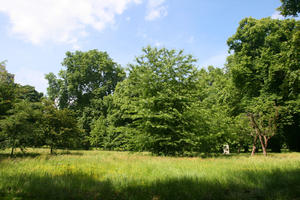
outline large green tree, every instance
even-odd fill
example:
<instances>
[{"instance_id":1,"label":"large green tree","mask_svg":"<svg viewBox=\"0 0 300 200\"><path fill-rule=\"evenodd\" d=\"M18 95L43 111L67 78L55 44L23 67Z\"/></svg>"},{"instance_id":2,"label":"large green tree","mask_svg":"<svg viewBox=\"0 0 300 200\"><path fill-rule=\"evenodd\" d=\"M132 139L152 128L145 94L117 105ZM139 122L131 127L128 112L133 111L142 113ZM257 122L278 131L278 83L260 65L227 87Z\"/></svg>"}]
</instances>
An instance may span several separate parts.
<instances>
[{"instance_id":1,"label":"large green tree","mask_svg":"<svg viewBox=\"0 0 300 200\"><path fill-rule=\"evenodd\" d=\"M292 102L295 104L299 103L300 83L299 31L299 21L293 20L275 20L268 18L258 20L251 18L246 18L241 21L236 33L232 37L228 39L229 50L231 54L228 58L228 69L232 79L233 83L238 90L242 97L243 111L248 114L249 120L255 132L254 137L259 139L265 155L268 142L271 137L278 133L278 119L282 122L290 116L286 108ZM299 128L299 122L291 121L295 129ZM295 109L294 114L298 112Z\"/></svg>"},{"instance_id":2,"label":"large green tree","mask_svg":"<svg viewBox=\"0 0 300 200\"><path fill-rule=\"evenodd\" d=\"M282 5L277 9L280 11L281 15L286 16L292 16L297 17L300 12L300 0L281 0Z\"/></svg>"},{"instance_id":3,"label":"large green tree","mask_svg":"<svg viewBox=\"0 0 300 200\"><path fill-rule=\"evenodd\" d=\"M41 114L42 114L39 106L37 103L33 103L23 100L14 104L12 110L11 108L8 112L9 115L4 118L5 119L0 120L0 138L3 138L0 142L0 146L4 148L11 148L11 156L12 156L16 148L21 148L23 151L26 147L35 146L35 142L39 139L38 136L40 124Z\"/></svg>"},{"instance_id":4,"label":"large green tree","mask_svg":"<svg viewBox=\"0 0 300 200\"><path fill-rule=\"evenodd\" d=\"M101 98L112 93L118 82L124 79L125 74L122 68L110 58L107 53L96 50L92 50L85 52L77 51L73 53L71 52L67 52L62 64L66 69L61 71L58 78L52 73L46 75L46 80L47 78L49 83L48 92L48 96L53 100L57 99L61 108L74 108L72 109L83 111L84 107L88 106L93 98Z\"/></svg>"},{"instance_id":5,"label":"large green tree","mask_svg":"<svg viewBox=\"0 0 300 200\"><path fill-rule=\"evenodd\" d=\"M40 101L43 94L36 91L33 87L28 85L24 86L14 83L14 75L7 72L5 68L5 63L1 63L0 66L0 147L6 148L9 147L13 150L11 154L13 154L14 149L19 147L22 149L29 146L36 146L38 141L39 141L38 137L37 132L39 125L37 122L41 116L40 108L37 103Z\"/></svg>"},{"instance_id":6,"label":"large green tree","mask_svg":"<svg viewBox=\"0 0 300 200\"><path fill-rule=\"evenodd\" d=\"M179 51L147 47L143 49L144 54L136 59L136 64L131 64L128 79L121 83L113 96L114 100L113 103L117 105L118 109L111 116L120 115L121 119L115 122L112 132L116 133L115 138L116 139L123 135L123 140L130 140L132 134L138 149L151 151L156 154L173 155L180 154L191 151L195 145L193 138L199 125L195 121L195 112L197 105L197 70L194 64L196 60L190 55L184 55L183 51Z\"/></svg>"},{"instance_id":7,"label":"large green tree","mask_svg":"<svg viewBox=\"0 0 300 200\"><path fill-rule=\"evenodd\" d=\"M203 128L206 124L206 128L202 135L200 142L203 145L199 145L199 151L212 152L221 152L224 144L229 144L231 151L239 151L243 149L247 151L249 143L248 135L250 134L249 130L249 126L245 126L244 117L239 116L241 108L240 103L240 96L230 81L230 77L226 70L210 66L206 69L200 69L199 74L198 95L200 107L195 112L199 112L199 119L203 118L205 123L200 123Z\"/></svg>"},{"instance_id":8,"label":"large green tree","mask_svg":"<svg viewBox=\"0 0 300 200\"><path fill-rule=\"evenodd\" d=\"M122 81L126 77L123 68L111 59L107 53L96 50L92 50L85 52L78 51L74 52L67 52L62 64L66 68L60 71L58 78L52 73L46 74L46 79L48 80L49 86L47 90L49 98L54 101L59 108L68 108L74 110L81 128L85 130L86 135L82 139L82 144L85 148L89 148L89 136L91 123L95 117L99 117L98 106L105 96L112 94L118 82Z\"/></svg>"}]
</instances>

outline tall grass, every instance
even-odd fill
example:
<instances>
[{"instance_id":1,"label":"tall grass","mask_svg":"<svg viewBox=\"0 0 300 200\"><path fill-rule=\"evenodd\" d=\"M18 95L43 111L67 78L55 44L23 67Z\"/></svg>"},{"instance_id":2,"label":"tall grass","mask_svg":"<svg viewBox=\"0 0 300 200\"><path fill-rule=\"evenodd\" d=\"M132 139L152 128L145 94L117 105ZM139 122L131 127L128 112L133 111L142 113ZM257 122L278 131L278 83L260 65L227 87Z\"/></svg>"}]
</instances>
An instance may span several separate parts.
<instances>
[{"instance_id":1,"label":"tall grass","mask_svg":"<svg viewBox=\"0 0 300 200\"><path fill-rule=\"evenodd\" d=\"M80 151L60 152L56 155L49 155L48 150L41 149L37 150L30 150L25 156L20 154L13 158L8 158L8 152L2 151L0 155L0 199L118 199L135 199L139 200L146 199L152 200L169 199L182 199L186 200L195 199L295 199L300 199L300 153L293 153L271 154L267 157L260 156L250 157L246 155L225 156L213 158L189 158L155 157L150 155L139 153L92 151Z\"/></svg>"}]
</instances>

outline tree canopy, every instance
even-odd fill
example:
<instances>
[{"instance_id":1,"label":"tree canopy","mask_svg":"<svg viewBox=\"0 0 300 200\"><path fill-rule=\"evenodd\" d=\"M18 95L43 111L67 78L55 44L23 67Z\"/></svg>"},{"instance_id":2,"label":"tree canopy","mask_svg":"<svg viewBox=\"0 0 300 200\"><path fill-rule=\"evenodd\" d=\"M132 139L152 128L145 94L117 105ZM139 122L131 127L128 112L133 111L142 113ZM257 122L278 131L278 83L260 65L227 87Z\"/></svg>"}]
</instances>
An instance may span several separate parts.
<instances>
[{"instance_id":1,"label":"tree canopy","mask_svg":"<svg viewBox=\"0 0 300 200\"><path fill-rule=\"evenodd\" d=\"M241 94L245 112L247 112L252 126L256 132L256 136L261 140L261 144L265 152L269 138L278 133L276 124L279 118L278 112L282 112L289 107L291 102L299 104L300 82L299 31L299 21L291 19L285 20L275 20L268 18L258 20L251 18L246 18L240 22L240 25L235 35L228 39L229 51L233 53L228 57L228 62L227 67L232 78L234 84ZM281 113L285 118L289 118L287 113Z\"/></svg>"},{"instance_id":2,"label":"tree canopy","mask_svg":"<svg viewBox=\"0 0 300 200\"><path fill-rule=\"evenodd\" d=\"M98 50L67 52L62 64L63 68L58 74L49 73L44 77L48 80L47 97L35 90L33 86L14 83L14 75L7 72L4 61L0 63L0 148L11 148L11 155L18 148L49 146L51 154L55 148L83 148L88 149L94 147L107 150L146 151L157 155L188 156L211 153L221 153L225 146L236 152L247 152L252 144L252 155L261 147L264 154L269 150L279 151L283 146L300 152L300 22L295 19L278 20L269 18L255 19L250 17L241 20L235 34L228 39L229 54L225 68L206 67L197 66L197 59L181 50L147 47L142 49L141 55L135 58L135 62L128 64L127 72L106 53ZM281 13L286 16L291 15L296 16L299 12L299 1L282 1Z\"/></svg>"},{"instance_id":3,"label":"tree canopy","mask_svg":"<svg viewBox=\"0 0 300 200\"><path fill-rule=\"evenodd\" d=\"M101 98L112 93L118 82L124 79L125 74L122 68L110 58L107 53L96 50L91 50L87 52L76 51L75 53L67 52L62 64L66 69L60 71L58 80L53 73L46 74L46 79L48 79L49 85L47 90L49 96L52 100L57 99L61 108L70 108L82 111L84 107L89 106L92 98Z\"/></svg>"},{"instance_id":4,"label":"tree canopy","mask_svg":"<svg viewBox=\"0 0 300 200\"><path fill-rule=\"evenodd\" d=\"M292 16L297 17L300 12L300 1L298 0L281 0L282 5L277 9L280 11L281 15L286 16Z\"/></svg>"}]
</instances>

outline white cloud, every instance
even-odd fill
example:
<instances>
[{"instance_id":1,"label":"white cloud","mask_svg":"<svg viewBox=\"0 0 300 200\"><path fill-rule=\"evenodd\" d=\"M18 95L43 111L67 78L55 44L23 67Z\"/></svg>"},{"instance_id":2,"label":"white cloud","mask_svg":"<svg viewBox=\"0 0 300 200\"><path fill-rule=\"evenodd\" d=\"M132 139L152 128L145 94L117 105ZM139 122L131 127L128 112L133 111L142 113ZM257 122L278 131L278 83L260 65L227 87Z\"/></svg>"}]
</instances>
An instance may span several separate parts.
<instances>
[{"instance_id":1,"label":"white cloud","mask_svg":"<svg viewBox=\"0 0 300 200\"><path fill-rule=\"evenodd\" d=\"M86 28L91 27L99 31L101 31L109 25L114 25L116 15L120 15L127 9L130 4L137 4L141 3L141 0L0 0L0 11L8 15L11 23L11 32L21 38L36 44L40 44L46 41L51 41L61 43L76 44L79 39L87 36Z\"/></svg>"},{"instance_id":2,"label":"white cloud","mask_svg":"<svg viewBox=\"0 0 300 200\"><path fill-rule=\"evenodd\" d=\"M168 15L167 6L163 3L165 3L165 0L148 0L147 7L147 13L145 17L145 20L150 21L157 19L161 17L164 17Z\"/></svg>"},{"instance_id":3,"label":"white cloud","mask_svg":"<svg viewBox=\"0 0 300 200\"><path fill-rule=\"evenodd\" d=\"M154 46L158 47L158 48L163 45L159 42L157 40L154 44Z\"/></svg>"},{"instance_id":4,"label":"white cloud","mask_svg":"<svg viewBox=\"0 0 300 200\"><path fill-rule=\"evenodd\" d=\"M274 19L280 19L280 20L284 19L284 16L280 15L280 12L279 11L275 11L272 15L271 18Z\"/></svg>"},{"instance_id":5,"label":"white cloud","mask_svg":"<svg viewBox=\"0 0 300 200\"><path fill-rule=\"evenodd\" d=\"M45 78L44 79L45 74L42 72L35 70L27 68L21 68L16 72L15 73L15 82L20 84L23 85L28 85L35 86L36 90L45 94L46 94L46 89L48 86L48 84Z\"/></svg>"},{"instance_id":6,"label":"white cloud","mask_svg":"<svg viewBox=\"0 0 300 200\"><path fill-rule=\"evenodd\" d=\"M81 47L77 44L73 44L72 49L76 51L76 50L80 50Z\"/></svg>"},{"instance_id":7,"label":"white cloud","mask_svg":"<svg viewBox=\"0 0 300 200\"><path fill-rule=\"evenodd\" d=\"M227 51L223 51L225 52L221 52L215 55L210 57L206 60L204 62L200 63L200 67L207 67L211 65L215 67L223 67L226 62L226 59L228 56L229 55Z\"/></svg>"}]
</instances>

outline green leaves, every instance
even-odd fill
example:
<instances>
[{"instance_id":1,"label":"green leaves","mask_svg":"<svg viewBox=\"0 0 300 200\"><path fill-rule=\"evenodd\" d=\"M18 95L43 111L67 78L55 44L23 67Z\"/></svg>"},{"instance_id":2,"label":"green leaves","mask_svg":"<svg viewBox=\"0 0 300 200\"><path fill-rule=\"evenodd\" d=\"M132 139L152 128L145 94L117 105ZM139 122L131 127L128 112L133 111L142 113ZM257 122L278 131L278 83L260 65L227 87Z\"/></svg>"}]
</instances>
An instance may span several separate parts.
<instances>
[{"instance_id":1,"label":"green leaves","mask_svg":"<svg viewBox=\"0 0 300 200\"><path fill-rule=\"evenodd\" d=\"M36 145L39 137L38 136L39 130L38 130L40 126L39 121L41 117L41 112L39 103L33 103L23 100L18 103L14 104L13 108L7 112L10 114L0 121L0 128L1 132L0 133L3 139L0 145L3 147L8 148L6 147L19 148L24 149L25 147L32 146Z\"/></svg>"},{"instance_id":2,"label":"green leaves","mask_svg":"<svg viewBox=\"0 0 300 200\"><path fill-rule=\"evenodd\" d=\"M48 92L48 96L53 100L57 99L61 108L72 108L81 112L82 112L84 107L88 106L93 98L101 98L112 93L118 82L123 80L125 76L123 69L109 57L108 53L95 50L91 50L87 52L76 51L75 53L67 52L62 64L66 69L61 71L58 78L52 73L47 74L46 77L49 83Z\"/></svg>"},{"instance_id":3,"label":"green leaves","mask_svg":"<svg viewBox=\"0 0 300 200\"><path fill-rule=\"evenodd\" d=\"M278 127L284 127L288 119L296 119L291 116L299 114L289 114L286 111L290 101L297 102L298 96L300 92L300 84L299 80L300 74L300 62L298 41L299 37L299 21L291 19L283 20L277 20L266 18L259 20L251 18L246 18L240 22L240 25L235 35L228 39L229 48L232 53L228 58L227 68L230 74L233 84L242 96L240 104L248 114L251 124L256 133L255 137L259 137L265 154L269 138L279 133ZM294 120L294 128L297 129L299 123Z\"/></svg>"},{"instance_id":4,"label":"green leaves","mask_svg":"<svg viewBox=\"0 0 300 200\"><path fill-rule=\"evenodd\" d=\"M82 133L78 126L77 121L72 111L67 109L57 109L51 101L44 100L41 108L40 109L44 112L40 118L40 130L42 135L40 136L43 140L45 144L50 146L51 150L55 148L67 148L74 147L78 146L80 137Z\"/></svg>"},{"instance_id":5,"label":"green leaves","mask_svg":"<svg viewBox=\"0 0 300 200\"><path fill-rule=\"evenodd\" d=\"M296 46L292 38L294 38L298 31L299 22L292 20L273 20L269 18L258 20L251 18L247 18L242 20L238 29L235 35L228 39L229 50L234 53L228 57L228 64L227 66L231 74L233 82L241 92L248 96L258 96L263 93L273 93L288 98L288 92L298 87L297 83L290 85L289 84L295 76L294 73L298 73L300 62L299 51L295 51Z\"/></svg>"},{"instance_id":6,"label":"green leaves","mask_svg":"<svg viewBox=\"0 0 300 200\"><path fill-rule=\"evenodd\" d=\"M298 0L281 0L282 5L276 10L279 10L281 14L281 15L286 16L292 16L297 17L299 12L300 12L300 1Z\"/></svg>"},{"instance_id":7,"label":"green leaves","mask_svg":"<svg viewBox=\"0 0 300 200\"><path fill-rule=\"evenodd\" d=\"M189 109L193 102L197 100L196 96L197 92L197 71L194 65L195 60L189 55L184 55L182 51L179 51L147 47L143 50L144 54L136 59L136 64L131 64L129 70L129 75L128 79L118 85L113 97L113 107L108 117L110 123L109 130L115 132L114 137L117 138L122 135L124 141L136 150L147 150L159 154L169 155L182 154L183 151L192 149L193 144L192 139L193 133L188 126L191 120L188 116Z\"/></svg>"},{"instance_id":8,"label":"green leaves","mask_svg":"<svg viewBox=\"0 0 300 200\"><path fill-rule=\"evenodd\" d=\"M14 75L11 74L6 71L5 67L4 62L1 62L0 65L0 121L7 113L7 111L11 109L16 98L17 94L16 89L16 85L14 82Z\"/></svg>"}]
</instances>

